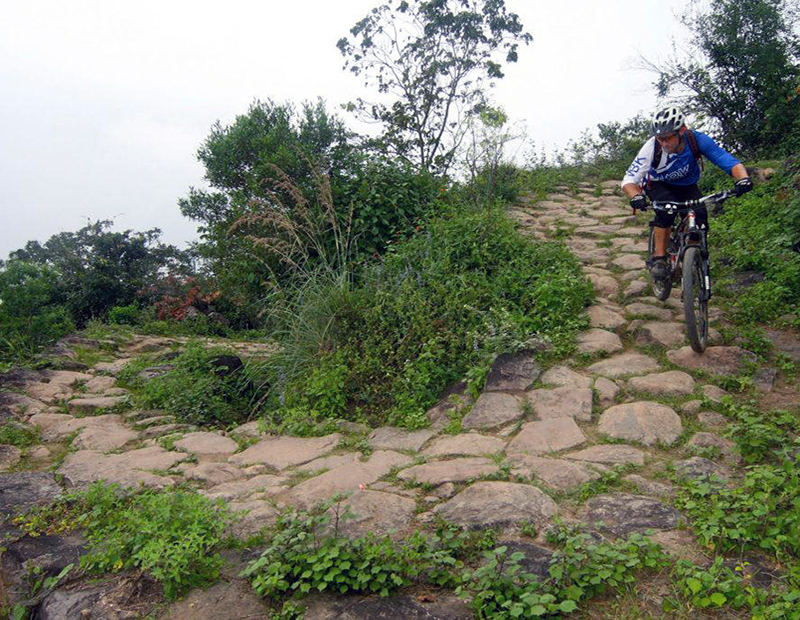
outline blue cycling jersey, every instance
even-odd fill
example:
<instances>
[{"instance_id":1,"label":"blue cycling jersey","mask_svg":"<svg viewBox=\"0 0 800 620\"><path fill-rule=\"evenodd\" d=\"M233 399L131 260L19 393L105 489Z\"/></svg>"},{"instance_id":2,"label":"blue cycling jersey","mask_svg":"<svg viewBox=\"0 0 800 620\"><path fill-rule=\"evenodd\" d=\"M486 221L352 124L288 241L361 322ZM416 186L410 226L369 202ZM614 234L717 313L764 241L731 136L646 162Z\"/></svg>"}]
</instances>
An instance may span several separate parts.
<instances>
[{"instance_id":1,"label":"blue cycling jersey","mask_svg":"<svg viewBox=\"0 0 800 620\"><path fill-rule=\"evenodd\" d=\"M663 148L659 162L653 162L656 141L654 137L645 143L628 169L622 182L623 186L629 183L642 184L646 177L653 181L660 181L675 185L686 186L695 184L699 181L701 169L689 145L683 137L684 147L681 152L669 154ZM740 162L716 143L713 139L704 133L697 131L693 131L700 153L728 174Z\"/></svg>"}]
</instances>

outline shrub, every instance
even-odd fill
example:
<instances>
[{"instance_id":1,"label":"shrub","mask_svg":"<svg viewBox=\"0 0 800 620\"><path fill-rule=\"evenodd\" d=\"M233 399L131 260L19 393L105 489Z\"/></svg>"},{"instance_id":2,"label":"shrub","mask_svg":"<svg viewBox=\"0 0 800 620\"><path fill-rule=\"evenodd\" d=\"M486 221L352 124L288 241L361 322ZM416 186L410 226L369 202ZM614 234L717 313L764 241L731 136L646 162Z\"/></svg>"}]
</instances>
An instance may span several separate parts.
<instances>
[{"instance_id":1,"label":"shrub","mask_svg":"<svg viewBox=\"0 0 800 620\"><path fill-rule=\"evenodd\" d=\"M134 303L126 306L115 306L109 311L108 318L108 323L116 325L126 325L135 326L139 324L140 315L140 311L137 304Z\"/></svg>"},{"instance_id":2,"label":"shrub","mask_svg":"<svg viewBox=\"0 0 800 620\"><path fill-rule=\"evenodd\" d=\"M216 550L230 516L221 505L191 491L176 489L159 491L147 489L125 495L118 486L96 483L84 491L68 495L49 507L36 509L13 520L29 535L64 532L77 527L85 529L88 543L88 554L82 558L81 565L89 571L103 573L134 569L141 570L163 584L166 596L171 600L190 588L211 583L217 579L222 560Z\"/></svg>"}]
</instances>

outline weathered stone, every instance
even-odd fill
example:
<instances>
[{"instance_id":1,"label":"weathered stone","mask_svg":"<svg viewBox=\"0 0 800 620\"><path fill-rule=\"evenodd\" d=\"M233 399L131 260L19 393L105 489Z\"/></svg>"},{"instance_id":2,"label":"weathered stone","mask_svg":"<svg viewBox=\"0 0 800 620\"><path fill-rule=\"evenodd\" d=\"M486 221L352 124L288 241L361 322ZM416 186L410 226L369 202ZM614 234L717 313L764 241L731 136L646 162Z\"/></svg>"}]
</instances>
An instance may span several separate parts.
<instances>
[{"instance_id":1,"label":"weathered stone","mask_svg":"<svg viewBox=\"0 0 800 620\"><path fill-rule=\"evenodd\" d=\"M473 432L456 435L440 437L434 440L422 453L427 456L441 457L448 456L477 456L501 452L505 449L506 441L497 438L483 435Z\"/></svg>"},{"instance_id":2,"label":"weathered stone","mask_svg":"<svg viewBox=\"0 0 800 620\"><path fill-rule=\"evenodd\" d=\"M708 400L715 403L721 403L723 398L729 394L726 391L714 385L704 385L702 389L704 397Z\"/></svg>"},{"instance_id":3,"label":"weathered stone","mask_svg":"<svg viewBox=\"0 0 800 620\"><path fill-rule=\"evenodd\" d=\"M177 423L169 423L165 424L159 424L154 426L150 426L140 432L140 437L143 439L152 439L178 433L183 431L194 430L196 427L185 424Z\"/></svg>"},{"instance_id":4,"label":"weathered stone","mask_svg":"<svg viewBox=\"0 0 800 620\"><path fill-rule=\"evenodd\" d=\"M723 481L727 481L730 477L730 472L724 467L702 457L693 457L673 463L676 471L681 476L694 479L700 479L716 477Z\"/></svg>"},{"instance_id":5,"label":"weathered stone","mask_svg":"<svg viewBox=\"0 0 800 620\"><path fill-rule=\"evenodd\" d=\"M68 408L71 414L76 415L82 415L93 414L100 410L106 409L110 409L123 404L127 402L127 396L103 396L105 397L83 398L72 399L68 403Z\"/></svg>"},{"instance_id":6,"label":"weathered stone","mask_svg":"<svg viewBox=\"0 0 800 620\"><path fill-rule=\"evenodd\" d=\"M776 369L768 367L759 367L756 371L753 377L753 382L755 387L759 392L764 393L771 392L774 387L774 383L778 373Z\"/></svg>"},{"instance_id":7,"label":"weathered stone","mask_svg":"<svg viewBox=\"0 0 800 620\"><path fill-rule=\"evenodd\" d=\"M120 448L126 444L138 438L138 433L120 424L111 423L99 425L87 426L82 429L79 435L72 441L72 446L80 450L97 450L103 452Z\"/></svg>"},{"instance_id":8,"label":"weathered stone","mask_svg":"<svg viewBox=\"0 0 800 620\"><path fill-rule=\"evenodd\" d=\"M796 362L800 362L800 341L795 334L790 331L782 331L768 328L764 332L765 337L770 340L776 349Z\"/></svg>"},{"instance_id":9,"label":"weathered stone","mask_svg":"<svg viewBox=\"0 0 800 620\"><path fill-rule=\"evenodd\" d=\"M702 411L697 414L699 422L705 426L710 427L723 427L727 426L728 422L727 418L723 415L713 411Z\"/></svg>"},{"instance_id":10,"label":"weathered stone","mask_svg":"<svg viewBox=\"0 0 800 620\"><path fill-rule=\"evenodd\" d=\"M39 428L42 432L43 441L57 441L65 438L75 432L88 427L107 426L114 426L118 427L122 425L122 419L119 415L111 414L82 418L75 418L67 414L41 413L30 417L30 423Z\"/></svg>"},{"instance_id":11,"label":"weathered stone","mask_svg":"<svg viewBox=\"0 0 800 620\"><path fill-rule=\"evenodd\" d=\"M579 353L590 354L602 352L605 353L611 353L622 350L623 348L620 338L612 332L602 329L592 328L580 334L577 339Z\"/></svg>"},{"instance_id":12,"label":"weathered stone","mask_svg":"<svg viewBox=\"0 0 800 620\"><path fill-rule=\"evenodd\" d=\"M592 284L596 293L596 294L609 297L615 297L619 291L619 285L616 279L610 276L602 276L590 273L586 277Z\"/></svg>"},{"instance_id":13,"label":"weathered stone","mask_svg":"<svg viewBox=\"0 0 800 620\"><path fill-rule=\"evenodd\" d=\"M241 425L229 432L234 435L238 435L246 437L261 437L264 433L260 430L258 421L253 421Z\"/></svg>"},{"instance_id":14,"label":"weathered stone","mask_svg":"<svg viewBox=\"0 0 800 620\"><path fill-rule=\"evenodd\" d=\"M73 486L85 486L103 479L109 483L116 483L126 487L144 485L159 488L175 484L171 478L150 473L153 470L163 471L168 469L185 459L187 455L181 453L169 452L157 446L152 446L118 454L105 455L95 450L82 450L68 455L58 472Z\"/></svg>"},{"instance_id":15,"label":"weathered stone","mask_svg":"<svg viewBox=\"0 0 800 620\"><path fill-rule=\"evenodd\" d=\"M111 362L102 362L95 364L94 369L100 372L108 373L109 375L116 376L131 362L133 358L124 358Z\"/></svg>"},{"instance_id":16,"label":"weathered stone","mask_svg":"<svg viewBox=\"0 0 800 620\"><path fill-rule=\"evenodd\" d=\"M303 482L291 489L278 499L288 505L297 505L304 508L309 508L318 503L328 499L335 494L352 492L373 483L383 476L387 474L394 468L407 466L412 462L411 458L395 452L387 451L376 451L367 462L354 463L341 466Z\"/></svg>"},{"instance_id":17,"label":"weathered stone","mask_svg":"<svg viewBox=\"0 0 800 620\"><path fill-rule=\"evenodd\" d=\"M629 474L622 479L635 485L640 493L647 495L653 495L659 497L671 497L674 493L674 488L670 485L653 481L636 474Z\"/></svg>"},{"instance_id":18,"label":"weathered stone","mask_svg":"<svg viewBox=\"0 0 800 620\"><path fill-rule=\"evenodd\" d=\"M585 442L585 436L572 418L560 418L549 420L530 422L523 425L520 431L507 447L507 454L529 454L536 455L559 451L579 445Z\"/></svg>"},{"instance_id":19,"label":"weathered stone","mask_svg":"<svg viewBox=\"0 0 800 620\"><path fill-rule=\"evenodd\" d=\"M215 433L207 432L195 432L186 435L174 444L176 448L196 455L200 461L207 461L224 460L234 453L238 448L238 444L233 440Z\"/></svg>"},{"instance_id":20,"label":"weathered stone","mask_svg":"<svg viewBox=\"0 0 800 620\"><path fill-rule=\"evenodd\" d=\"M537 389L528 393L527 397L532 406L534 412L539 419L543 420L568 417L583 421L591 421L593 393L590 388L579 388L563 387L552 389Z\"/></svg>"},{"instance_id":21,"label":"weathered stone","mask_svg":"<svg viewBox=\"0 0 800 620\"><path fill-rule=\"evenodd\" d=\"M143 381L149 381L156 378L165 376L177 367L173 364L159 364L144 368L137 374L137 378Z\"/></svg>"},{"instance_id":22,"label":"weathered stone","mask_svg":"<svg viewBox=\"0 0 800 620\"><path fill-rule=\"evenodd\" d=\"M378 535L385 535L405 527L410 523L416 510L416 502L412 499L389 493L371 490L358 490L341 503L341 510L350 510L350 518L339 521L339 533L351 537L361 536L371 533Z\"/></svg>"},{"instance_id":23,"label":"weathered stone","mask_svg":"<svg viewBox=\"0 0 800 620\"><path fill-rule=\"evenodd\" d=\"M669 407L658 403L648 402L635 402L612 406L601 415L598 427L599 432L614 438L637 442L647 445L652 445L659 441L670 446L676 441L682 432L682 424L679 416Z\"/></svg>"},{"instance_id":24,"label":"weathered stone","mask_svg":"<svg viewBox=\"0 0 800 620\"><path fill-rule=\"evenodd\" d=\"M622 377L628 375L644 375L655 371L659 369L657 362L648 356L636 353L623 353L591 365L588 369L591 372L611 379Z\"/></svg>"},{"instance_id":25,"label":"weathered stone","mask_svg":"<svg viewBox=\"0 0 800 620\"><path fill-rule=\"evenodd\" d=\"M610 445L598 445L576 452L566 454L564 458L608 465L620 465L633 464L639 466L643 466L645 462L645 453L638 449L631 446L615 444Z\"/></svg>"},{"instance_id":26,"label":"weathered stone","mask_svg":"<svg viewBox=\"0 0 800 620\"><path fill-rule=\"evenodd\" d=\"M295 468L300 471L318 472L321 470L330 470L342 466L360 462L361 452L349 453L318 458Z\"/></svg>"},{"instance_id":27,"label":"weathered stone","mask_svg":"<svg viewBox=\"0 0 800 620\"><path fill-rule=\"evenodd\" d=\"M100 393L112 388L116 385L116 381L113 377L103 376L96 376L87 381L84 387L89 393Z\"/></svg>"},{"instance_id":28,"label":"weathered stone","mask_svg":"<svg viewBox=\"0 0 800 620\"><path fill-rule=\"evenodd\" d=\"M739 373L747 363L756 361L757 357L752 353L736 346L722 346L708 347L702 355L697 353L687 346L680 349L666 352L670 362L690 370L699 370L718 375L734 375Z\"/></svg>"},{"instance_id":29,"label":"weathered stone","mask_svg":"<svg viewBox=\"0 0 800 620\"><path fill-rule=\"evenodd\" d=\"M637 254L624 254L611 261L610 265L615 266L624 270L641 270L645 268L645 261Z\"/></svg>"},{"instance_id":30,"label":"weathered stone","mask_svg":"<svg viewBox=\"0 0 800 620\"><path fill-rule=\"evenodd\" d=\"M582 463L566 461L560 459L544 458L528 455L517 454L509 458L512 473L516 475L534 476L543 482L548 487L556 490L567 491L599 478L604 467L600 466L593 468Z\"/></svg>"},{"instance_id":31,"label":"weathered stone","mask_svg":"<svg viewBox=\"0 0 800 620\"><path fill-rule=\"evenodd\" d=\"M470 457L430 463L410 467L401 471L397 475L398 479L408 481L414 481L421 484L428 484L437 485L449 482L463 482L496 473L499 469L498 465L489 459L477 457Z\"/></svg>"},{"instance_id":32,"label":"weathered stone","mask_svg":"<svg viewBox=\"0 0 800 620\"><path fill-rule=\"evenodd\" d=\"M462 410L470 406L473 401L467 392L467 387L465 382L461 381L457 383L452 384L446 388L438 403L426 412L426 416L430 424L430 430L437 432L448 426L453 418L459 415Z\"/></svg>"},{"instance_id":33,"label":"weathered stone","mask_svg":"<svg viewBox=\"0 0 800 620\"><path fill-rule=\"evenodd\" d=\"M264 464L274 469L279 470L302 464L324 455L334 449L338 444L341 436L336 433L324 437L310 438L284 437L269 437L264 439L242 452L229 457L229 462L235 465L244 466L258 464Z\"/></svg>"},{"instance_id":34,"label":"weathered stone","mask_svg":"<svg viewBox=\"0 0 800 620\"><path fill-rule=\"evenodd\" d=\"M9 445L0 444L0 472L4 472L7 471L16 465L20 460L23 452L17 447Z\"/></svg>"},{"instance_id":35,"label":"weathered stone","mask_svg":"<svg viewBox=\"0 0 800 620\"><path fill-rule=\"evenodd\" d=\"M34 506L50 503L62 494L61 488L56 482L52 473L43 473L22 472L0 474L0 515L6 516L18 514L25 511Z\"/></svg>"},{"instance_id":36,"label":"weathered stone","mask_svg":"<svg viewBox=\"0 0 800 620\"><path fill-rule=\"evenodd\" d=\"M159 426L175 423L175 417L171 415L161 415L142 419L136 421L135 426L142 428L147 428L155 426Z\"/></svg>"},{"instance_id":37,"label":"weathered stone","mask_svg":"<svg viewBox=\"0 0 800 620\"><path fill-rule=\"evenodd\" d=\"M215 486L235 481L245 475L240 469L227 463L213 463L202 463L196 466L193 466L186 470L185 474L187 479L200 481L210 486Z\"/></svg>"},{"instance_id":38,"label":"weathered stone","mask_svg":"<svg viewBox=\"0 0 800 620\"><path fill-rule=\"evenodd\" d=\"M16 417L29 416L47 411L48 405L40 401L25 395L12 392L0 392L0 423L6 419Z\"/></svg>"},{"instance_id":39,"label":"weathered stone","mask_svg":"<svg viewBox=\"0 0 800 620\"><path fill-rule=\"evenodd\" d=\"M732 463L738 462L739 458L735 442L712 433L708 432L698 432L687 442L687 446L702 448L715 448L719 450L727 462Z\"/></svg>"},{"instance_id":40,"label":"weathered stone","mask_svg":"<svg viewBox=\"0 0 800 620\"><path fill-rule=\"evenodd\" d=\"M633 532L643 533L648 530L668 530L675 529L682 520L682 515L675 509L649 497L636 495L616 493L597 496L588 501L584 513L584 520L590 524L598 524L604 529L620 537L624 537Z\"/></svg>"},{"instance_id":41,"label":"weathered stone","mask_svg":"<svg viewBox=\"0 0 800 620\"><path fill-rule=\"evenodd\" d=\"M566 366L556 366L546 371L540 378L541 383L547 385L553 385L562 387L583 388L591 387L592 382L591 378L580 374L572 370Z\"/></svg>"},{"instance_id":42,"label":"weathered stone","mask_svg":"<svg viewBox=\"0 0 800 620\"><path fill-rule=\"evenodd\" d=\"M29 396L46 403L51 403L57 400L60 400L71 393L73 388L77 386L79 382L87 381L93 379L92 375L79 372L62 370L58 371L44 371L39 376L39 381L33 382L25 385L24 390Z\"/></svg>"},{"instance_id":43,"label":"weathered stone","mask_svg":"<svg viewBox=\"0 0 800 620\"><path fill-rule=\"evenodd\" d=\"M469 412L462 420L462 429L486 429L495 428L522 419L523 411L520 400L515 396L508 394L493 392L484 392L476 401Z\"/></svg>"},{"instance_id":44,"label":"weathered stone","mask_svg":"<svg viewBox=\"0 0 800 620\"><path fill-rule=\"evenodd\" d=\"M435 507L432 511L447 521L473 528L501 526L527 522L542 525L558 512L558 508L554 501L539 489L529 485L506 482L477 482L447 501Z\"/></svg>"},{"instance_id":45,"label":"weathered stone","mask_svg":"<svg viewBox=\"0 0 800 620\"><path fill-rule=\"evenodd\" d=\"M230 620L265 620L271 617L272 613L262 598L257 595L249 583L244 580L226 580L205 589L196 588L187 593L185 597L171 604L161 616L161 620L210 620L226 618Z\"/></svg>"},{"instance_id":46,"label":"weathered stone","mask_svg":"<svg viewBox=\"0 0 800 620\"><path fill-rule=\"evenodd\" d=\"M623 294L625 298L635 297L644 293L647 289L649 285L646 281L642 280L634 280L624 290Z\"/></svg>"},{"instance_id":47,"label":"weathered stone","mask_svg":"<svg viewBox=\"0 0 800 620\"><path fill-rule=\"evenodd\" d=\"M702 406L702 401L696 399L685 402L681 407L681 412L688 414L697 414Z\"/></svg>"},{"instance_id":48,"label":"weathered stone","mask_svg":"<svg viewBox=\"0 0 800 620\"><path fill-rule=\"evenodd\" d=\"M127 352L135 356L145 353L157 352L172 345L175 341L169 338L153 337L145 337L139 342L127 348Z\"/></svg>"},{"instance_id":49,"label":"weathered stone","mask_svg":"<svg viewBox=\"0 0 800 620\"><path fill-rule=\"evenodd\" d=\"M587 311L590 321L591 328L617 329L627 322L620 314L605 306L593 305Z\"/></svg>"},{"instance_id":50,"label":"weathered stone","mask_svg":"<svg viewBox=\"0 0 800 620\"><path fill-rule=\"evenodd\" d=\"M407 431L403 429L392 427L381 427L372 432L368 440L370 447L376 450L380 449L387 450L405 450L418 452L425 443L435 434L428 430Z\"/></svg>"},{"instance_id":51,"label":"weathered stone","mask_svg":"<svg viewBox=\"0 0 800 620\"><path fill-rule=\"evenodd\" d=\"M670 321L672 318L672 313L669 309L657 307L646 303L637 302L628 305L625 307L625 311L628 316L638 316L650 318L655 318L664 321Z\"/></svg>"},{"instance_id":52,"label":"weathered stone","mask_svg":"<svg viewBox=\"0 0 800 620\"><path fill-rule=\"evenodd\" d=\"M680 346L685 342L684 327L681 323L673 322L647 322L640 327L637 334L637 344L654 344L669 348Z\"/></svg>"},{"instance_id":53,"label":"weathered stone","mask_svg":"<svg viewBox=\"0 0 800 620\"><path fill-rule=\"evenodd\" d=\"M532 352L527 351L516 353L509 353L501 354L493 363L484 385L484 391L523 391L529 389L541 373L541 369L534 359Z\"/></svg>"},{"instance_id":54,"label":"weathered stone","mask_svg":"<svg viewBox=\"0 0 800 620\"><path fill-rule=\"evenodd\" d=\"M594 390L597 394L600 405L606 407L611 405L615 402L615 398L619 390L619 386L609 379L600 376L594 383Z\"/></svg>"},{"instance_id":55,"label":"weathered stone","mask_svg":"<svg viewBox=\"0 0 800 620\"><path fill-rule=\"evenodd\" d=\"M694 390L695 382L693 378L686 373L679 371L666 371L668 372L657 373L639 377L633 377L628 381L628 385L631 390L659 395L678 396L685 396L691 394Z\"/></svg>"},{"instance_id":56,"label":"weathered stone","mask_svg":"<svg viewBox=\"0 0 800 620\"><path fill-rule=\"evenodd\" d=\"M62 536L49 535L25 536L16 540L4 541L5 548L2 559L2 566L7 588L9 579L16 586L18 580L24 582L25 575L36 572L43 578L47 576L55 577L70 564L79 565L81 556L86 553L85 539L78 534Z\"/></svg>"},{"instance_id":57,"label":"weathered stone","mask_svg":"<svg viewBox=\"0 0 800 620\"><path fill-rule=\"evenodd\" d=\"M117 620L148 617L161 600L163 595L153 580L139 575L125 578L111 578L98 583L96 578L81 580L56 589L47 594L36 608L36 620L57 620L89 618L99 620Z\"/></svg>"},{"instance_id":58,"label":"weathered stone","mask_svg":"<svg viewBox=\"0 0 800 620\"><path fill-rule=\"evenodd\" d=\"M268 474L262 474L243 480L236 480L213 486L206 490L200 492L205 496L212 499L222 499L227 501L235 499L240 499L258 493L265 493L269 495L273 495L281 492L286 489L286 478Z\"/></svg>"},{"instance_id":59,"label":"weathered stone","mask_svg":"<svg viewBox=\"0 0 800 620\"><path fill-rule=\"evenodd\" d=\"M467 620L474 616L465 602L454 596L438 594L432 602L420 602L422 598L406 595L345 597L332 595L311 597L303 601L306 610L303 617L307 620Z\"/></svg>"}]
</instances>

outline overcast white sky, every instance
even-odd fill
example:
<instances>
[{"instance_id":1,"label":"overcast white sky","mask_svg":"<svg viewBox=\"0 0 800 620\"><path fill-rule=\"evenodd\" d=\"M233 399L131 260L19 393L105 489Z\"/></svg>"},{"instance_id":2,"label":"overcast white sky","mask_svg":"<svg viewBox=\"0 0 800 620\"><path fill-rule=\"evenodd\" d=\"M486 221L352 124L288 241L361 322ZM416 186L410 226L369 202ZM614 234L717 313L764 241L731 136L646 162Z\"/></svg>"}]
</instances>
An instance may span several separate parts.
<instances>
[{"instance_id":1,"label":"overcast white sky","mask_svg":"<svg viewBox=\"0 0 800 620\"><path fill-rule=\"evenodd\" d=\"M0 251L0 259L32 238L43 241L57 232L78 230L89 220L114 218L117 229L162 228L164 241L182 246L195 237L195 223L181 216L176 202L191 186L202 186L203 169L194 155L216 119L228 124L256 98L299 101L323 96L331 109L362 93L359 80L341 70L343 60L334 44L379 0L297 0L288 3L271 0L139 0L135 2L115 0L0 0ZM628 119L640 111L650 111L655 103L650 76L632 69L640 52L651 58L667 55L671 36L682 32L673 15L686 1L505 0L509 10L518 13L534 41L520 50L520 62L509 67L494 96L514 120L525 122L530 137L540 146L560 146L599 122Z\"/></svg>"}]
</instances>

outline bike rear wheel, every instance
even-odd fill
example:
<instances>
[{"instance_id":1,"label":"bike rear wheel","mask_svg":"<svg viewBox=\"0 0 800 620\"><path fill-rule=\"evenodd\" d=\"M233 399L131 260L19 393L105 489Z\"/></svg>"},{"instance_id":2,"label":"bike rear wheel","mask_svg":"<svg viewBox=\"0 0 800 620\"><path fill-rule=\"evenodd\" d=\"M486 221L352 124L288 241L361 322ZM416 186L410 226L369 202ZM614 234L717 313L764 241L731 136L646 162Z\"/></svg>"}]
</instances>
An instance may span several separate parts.
<instances>
[{"instance_id":1,"label":"bike rear wheel","mask_svg":"<svg viewBox=\"0 0 800 620\"><path fill-rule=\"evenodd\" d=\"M688 336L692 349L700 354L706 349L708 338L708 305L703 274L701 253L698 247L688 247L685 252L683 259L683 271L682 275L684 312Z\"/></svg>"},{"instance_id":2,"label":"bike rear wheel","mask_svg":"<svg viewBox=\"0 0 800 620\"><path fill-rule=\"evenodd\" d=\"M648 275L654 296L661 301L668 299L672 288L671 273L667 278L661 279L654 278L648 270ZM653 225L650 230L648 245L648 251L647 262L649 266L655 251L655 242Z\"/></svg>"}]
</instances>

